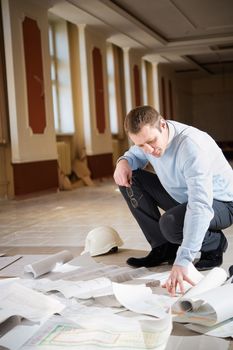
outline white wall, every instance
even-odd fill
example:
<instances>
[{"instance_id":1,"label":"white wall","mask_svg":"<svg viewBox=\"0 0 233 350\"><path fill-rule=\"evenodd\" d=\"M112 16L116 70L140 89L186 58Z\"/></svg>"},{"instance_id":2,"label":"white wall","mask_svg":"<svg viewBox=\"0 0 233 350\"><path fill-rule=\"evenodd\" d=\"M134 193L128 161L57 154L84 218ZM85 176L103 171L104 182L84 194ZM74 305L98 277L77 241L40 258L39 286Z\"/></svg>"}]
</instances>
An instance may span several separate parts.
<instances>
[{"instance_id":1,"label":"white wall","mask_svg":"<svg viewBox=\"0 0 233 350\"><path fill-rule=\"evenodd\" d=\"M192 80L192 106L193 122L195 126L208 132L217 141L233 141L233 75L231 76L219 76Z\"/></svg>"},{"instance_id":2,"label":"white wall","mask_svg":"<svg viewBox=\"0 0 233 350\"><path fill-rule=\"evenodd\" d=\"M10 127L12 154L12 159L13 163L19 163L46 160L57 159L57 152L56 148L51 89L50 70L50 62L48 38L48 28L47 9L33 2L29 2L25 0L2 0L3 23L5 47L9 107ZM46 127L43 134L34 134L29 125L27 97L26 76L25 69L22 25L25 15L36 20L41 34L42 53L44 81L46 117Z\"/></svg>"},{"instance_id":3,"label":"white wall","mask_svg":"<svg viewBox=\"0 0 233 350\"><path fill-rule=\"evenodd\" d=\"M174 71L171 65L167 64L159 63L157 67L158 80L158 84L159 106L159 111L162 115L163 113L163 106L164 104L162 94L162 81L161 83L162 78L164 79L165 89L165 96L166 102L165 100L166 115L164 115L165 118L170 119L173 111L173 119L174 119L178 120L177 111L177 96L176 81ZM170 103L169 88L169 81L170 81L172 88L172 103L171 101ZM171 102L172 104L173 110L172 112L171 110Z\"/></svg>"},{"instance_id":4,"label":"white wall","mask_svg":"<svg viewBox=\"0 0 233 350\"><path fill-rule=\"evenodd\" d=\"M184 123L192 125L193 123L193 119L192 98L192 83L191 79L178 75L176 78L176 120Z\"/></svg>"},{"instance_id":5,"label":"white wall","mask_svg":"<svg viewBox=\"0 0 233 350\"><path fill-rule=\"evenodd\" d=\"M129 54L130 75L130 84L131 92L132 104L132 108L135 108L136 104L135 90L134 73L134 67L135 65L138 66L139 71L139 75L140 93L140 98L141 104L143 104L143 100L142 81L142 55L139 50L134 49L130 49ZM126 111L129 112L129 111L130 110Z\"/></svg>"},{"instance_id":6,"label":"white wall","mask_svg":"<svg viewBox=\"0 0 233 350\"><path fill-rule=\"evenodd\" d=\"M233 136L233 75L225 76L208 76L196 78L180 77L182 76L176 75L177 99L177 120L197 127L207 132L217 141L233 141Z\"/></svg>"}]
</instances>

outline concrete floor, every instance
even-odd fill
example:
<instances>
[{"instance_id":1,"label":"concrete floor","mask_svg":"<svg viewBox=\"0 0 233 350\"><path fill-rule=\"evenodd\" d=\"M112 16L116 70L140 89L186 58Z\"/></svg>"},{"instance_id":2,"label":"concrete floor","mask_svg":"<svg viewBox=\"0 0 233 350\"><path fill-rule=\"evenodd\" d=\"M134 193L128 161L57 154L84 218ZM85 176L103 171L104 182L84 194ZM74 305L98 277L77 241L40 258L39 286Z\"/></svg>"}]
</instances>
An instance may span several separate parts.
<instances>
[{"instance_id":1,"label":"concrete floor","mask_svg":"<svg viewBox=\"0 0 233 350\"><path fill-rule=\"evenodd\" d=\"M35 197L8 201L4 200L0 201L0 253L5 253L10 255L19 254L44 254L57 252L68 248L76 257L83 249L87 233L96 226L109 225L116 229L124 242L118 253L94 258L98 261L101 261L106 264L115 264L126 266L125 260L130 256L144 256L150 248L139 228L131 215L116 186L112 180L104 180L93 187L85 187L70 191L43 195ZM215 350L233 349L233 341L201 335L184 329L182 325L176 324L173 329L166 350L201 350L208 349ZM233 226L225 231L230 246L224 256L223 268L227 270L229 266L233 264L232 252L233 246ZM169 267L165 265L151 270L158 272L166 271Z\"/></svg>"}]
</instances>

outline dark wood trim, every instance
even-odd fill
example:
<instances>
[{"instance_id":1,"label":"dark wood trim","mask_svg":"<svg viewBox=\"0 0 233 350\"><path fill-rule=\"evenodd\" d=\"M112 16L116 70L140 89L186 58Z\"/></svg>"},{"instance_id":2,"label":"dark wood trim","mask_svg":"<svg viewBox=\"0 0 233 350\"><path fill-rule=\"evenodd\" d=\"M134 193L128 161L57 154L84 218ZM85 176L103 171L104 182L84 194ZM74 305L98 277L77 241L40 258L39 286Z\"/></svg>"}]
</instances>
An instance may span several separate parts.
<instances>
[{"instance_id":1,"label":"dark wood trim","mask_svg":"<svg viewBox=\"0 0 233 350\"><path fill-rule=\"evenodd\" d=\"M20 196L40 191L57 190L59 185L58 182L58 167L57 160L48 160L44 161L24 163L16 163L12 164L13 168L14 182L14 186L15 196Z\"/></svg>"},{"instance_id":2,"label":"dark wood trim","mask_svg":"<svg viewBox=\"0 0 233 350\"><path fill-rule=\"evenodd\" d=\"M161 79L161 85L162 101L162 114L164 118L167 118L166 107L166 95L165 80L163 76Z\"/></svg>"},{"instance_id":3,"label":"dark wood trim","mask_svg":"<svg viewBox=\"0 0 233 350\"><path fill-rule=\"evenodd\" d=\"M91 172L91 178L96 179L104 177L108 177L113 175L113 162L112 153L107 153L109 154L101 154L97 155L87 156L87 160L88 166Z\"/></svg>"},{"instance_id":4,"label":"dark wood trim","mask_svg":"<svg viewBox=\"0 0 233 350\"><path fill-rule=\"evenodd\" d=\"M94 81L95 104L96 116L96 122L97 128L100 134L105 132L106 127L105 106L104 87L103 68L102 57L100 49L95 47L92 52L93 63Z\"/></svg>"},{"instance_id":5,"label":"dark wood trim","mask_svg":"<svg viewBox=\"0 0 233 350\"><path fill-rule=\"evenodd\" d=\"M169 104L170 114L169 119L174 119L173 103L173 98L172 83L170 79L169 81L169 86L168 84L169 92Z\"/></svg>"},{"instance_id":6,"label":"dark wood trim","mask_svg":"<svg viewBox=\"0 0 233 350\"><path fill-rule=\"evenodd\" d=\"M140 83L140 71L138 65L134 65L133 69L134 83L135 100L135 106L140 106L141 104L141 100Z\"/></svg>"},{"instance_id":7,"label":"dark wood trim","mask_svg":"<svg viewBox=\"0 0 233 350\"><path fill-rule=\"evenodd\" d=\"M6 70L5 57L4 53L5 51L3 33L3 27L2 18L1 3L0 5L0 144L4 145L8 143L9 141L9 115L8 104L7 89Z\"/></svg>"}]
</instances>

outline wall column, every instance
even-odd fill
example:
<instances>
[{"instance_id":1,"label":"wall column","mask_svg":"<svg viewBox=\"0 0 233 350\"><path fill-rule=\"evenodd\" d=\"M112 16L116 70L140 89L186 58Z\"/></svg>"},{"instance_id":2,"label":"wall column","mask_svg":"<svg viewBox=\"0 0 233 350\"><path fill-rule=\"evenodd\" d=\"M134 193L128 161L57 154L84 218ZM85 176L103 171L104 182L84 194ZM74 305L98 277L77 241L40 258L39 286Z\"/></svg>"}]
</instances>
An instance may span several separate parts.
<instances>
[{"instance_id":1,"label":"wall column","mask_svg":"<svg viewBox=\"0 0 233 350\"><path fill-rule=\"evenodd\" d=\"M3 25L5 48L8 92L12 161L14 177L14 189L15 195L22 195L38 191L51 190L58 189L57 157L56 144L53 116L51 88L50 73L50 64L48 37L48 31L47 8L38 5L34 2L29 2L25 0L2 0ZM31 59L28 58L30 53Z\"/></svg>"},{"instance_id":2,"label":"wall column","mask_svg":"<svg viewBox=\"0 0 233 350\"><path fill-rule=\"evenodd\" d=\"M82 87L83 130L85 142L87 161L89 167L93 178L99 178L112 175L113 171L112 150L112 138L111 136L108 103L107 74L106 49L106 38L97 35L84 25L78 25L79 31L80 66L81 87Z\"/></svg>"},{"instance_id":3,"label":"wall column","mask_svg":"<svg viewBox=\"0 0 233 350\"><path fill-rule=\"evenodd\" d=\"M157 111L161 113L160 97L159 92L159 82L158 65L160 65L156 62L153 62L152 65L152 69L153 83L153 87L154 95L153 93L154 99L154 106Z\"/></svg>"}]
</instances>

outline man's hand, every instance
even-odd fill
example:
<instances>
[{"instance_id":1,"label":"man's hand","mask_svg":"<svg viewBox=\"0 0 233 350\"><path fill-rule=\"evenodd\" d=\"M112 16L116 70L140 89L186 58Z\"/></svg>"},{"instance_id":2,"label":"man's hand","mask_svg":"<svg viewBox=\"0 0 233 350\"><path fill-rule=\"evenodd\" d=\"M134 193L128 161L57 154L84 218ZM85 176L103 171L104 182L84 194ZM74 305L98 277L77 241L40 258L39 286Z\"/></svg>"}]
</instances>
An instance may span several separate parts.
<instances>
[{"instance_id":1,"label":"man's hand","mask_svg":"<svg viewBox=\"0 0 233 350\"><path fill-rule=\"evenodd\" d=\"M131 186L132 170L129 165L127 160L125 159L123 159L118 162L113 176L115 181L117 185L122 186L129 187Z\"/></svg>"},{"instance_id":2,"label":"man's hand","mask_svg":"<svg viewBox=\"0 0 233 350\"><path fill-rule=\"evenodd\" d=\"M184 291L184 286L183 281L185 281L189 283L193 286L196 284L189 278L187 274L187 270L185 267L177 265L173 265L169 278L163 286L164 287L166 287L167 291L173 296L175 296L177 286L179 285L181 293L184 294L185 290Z\"/></svg>"}]
</instances>

